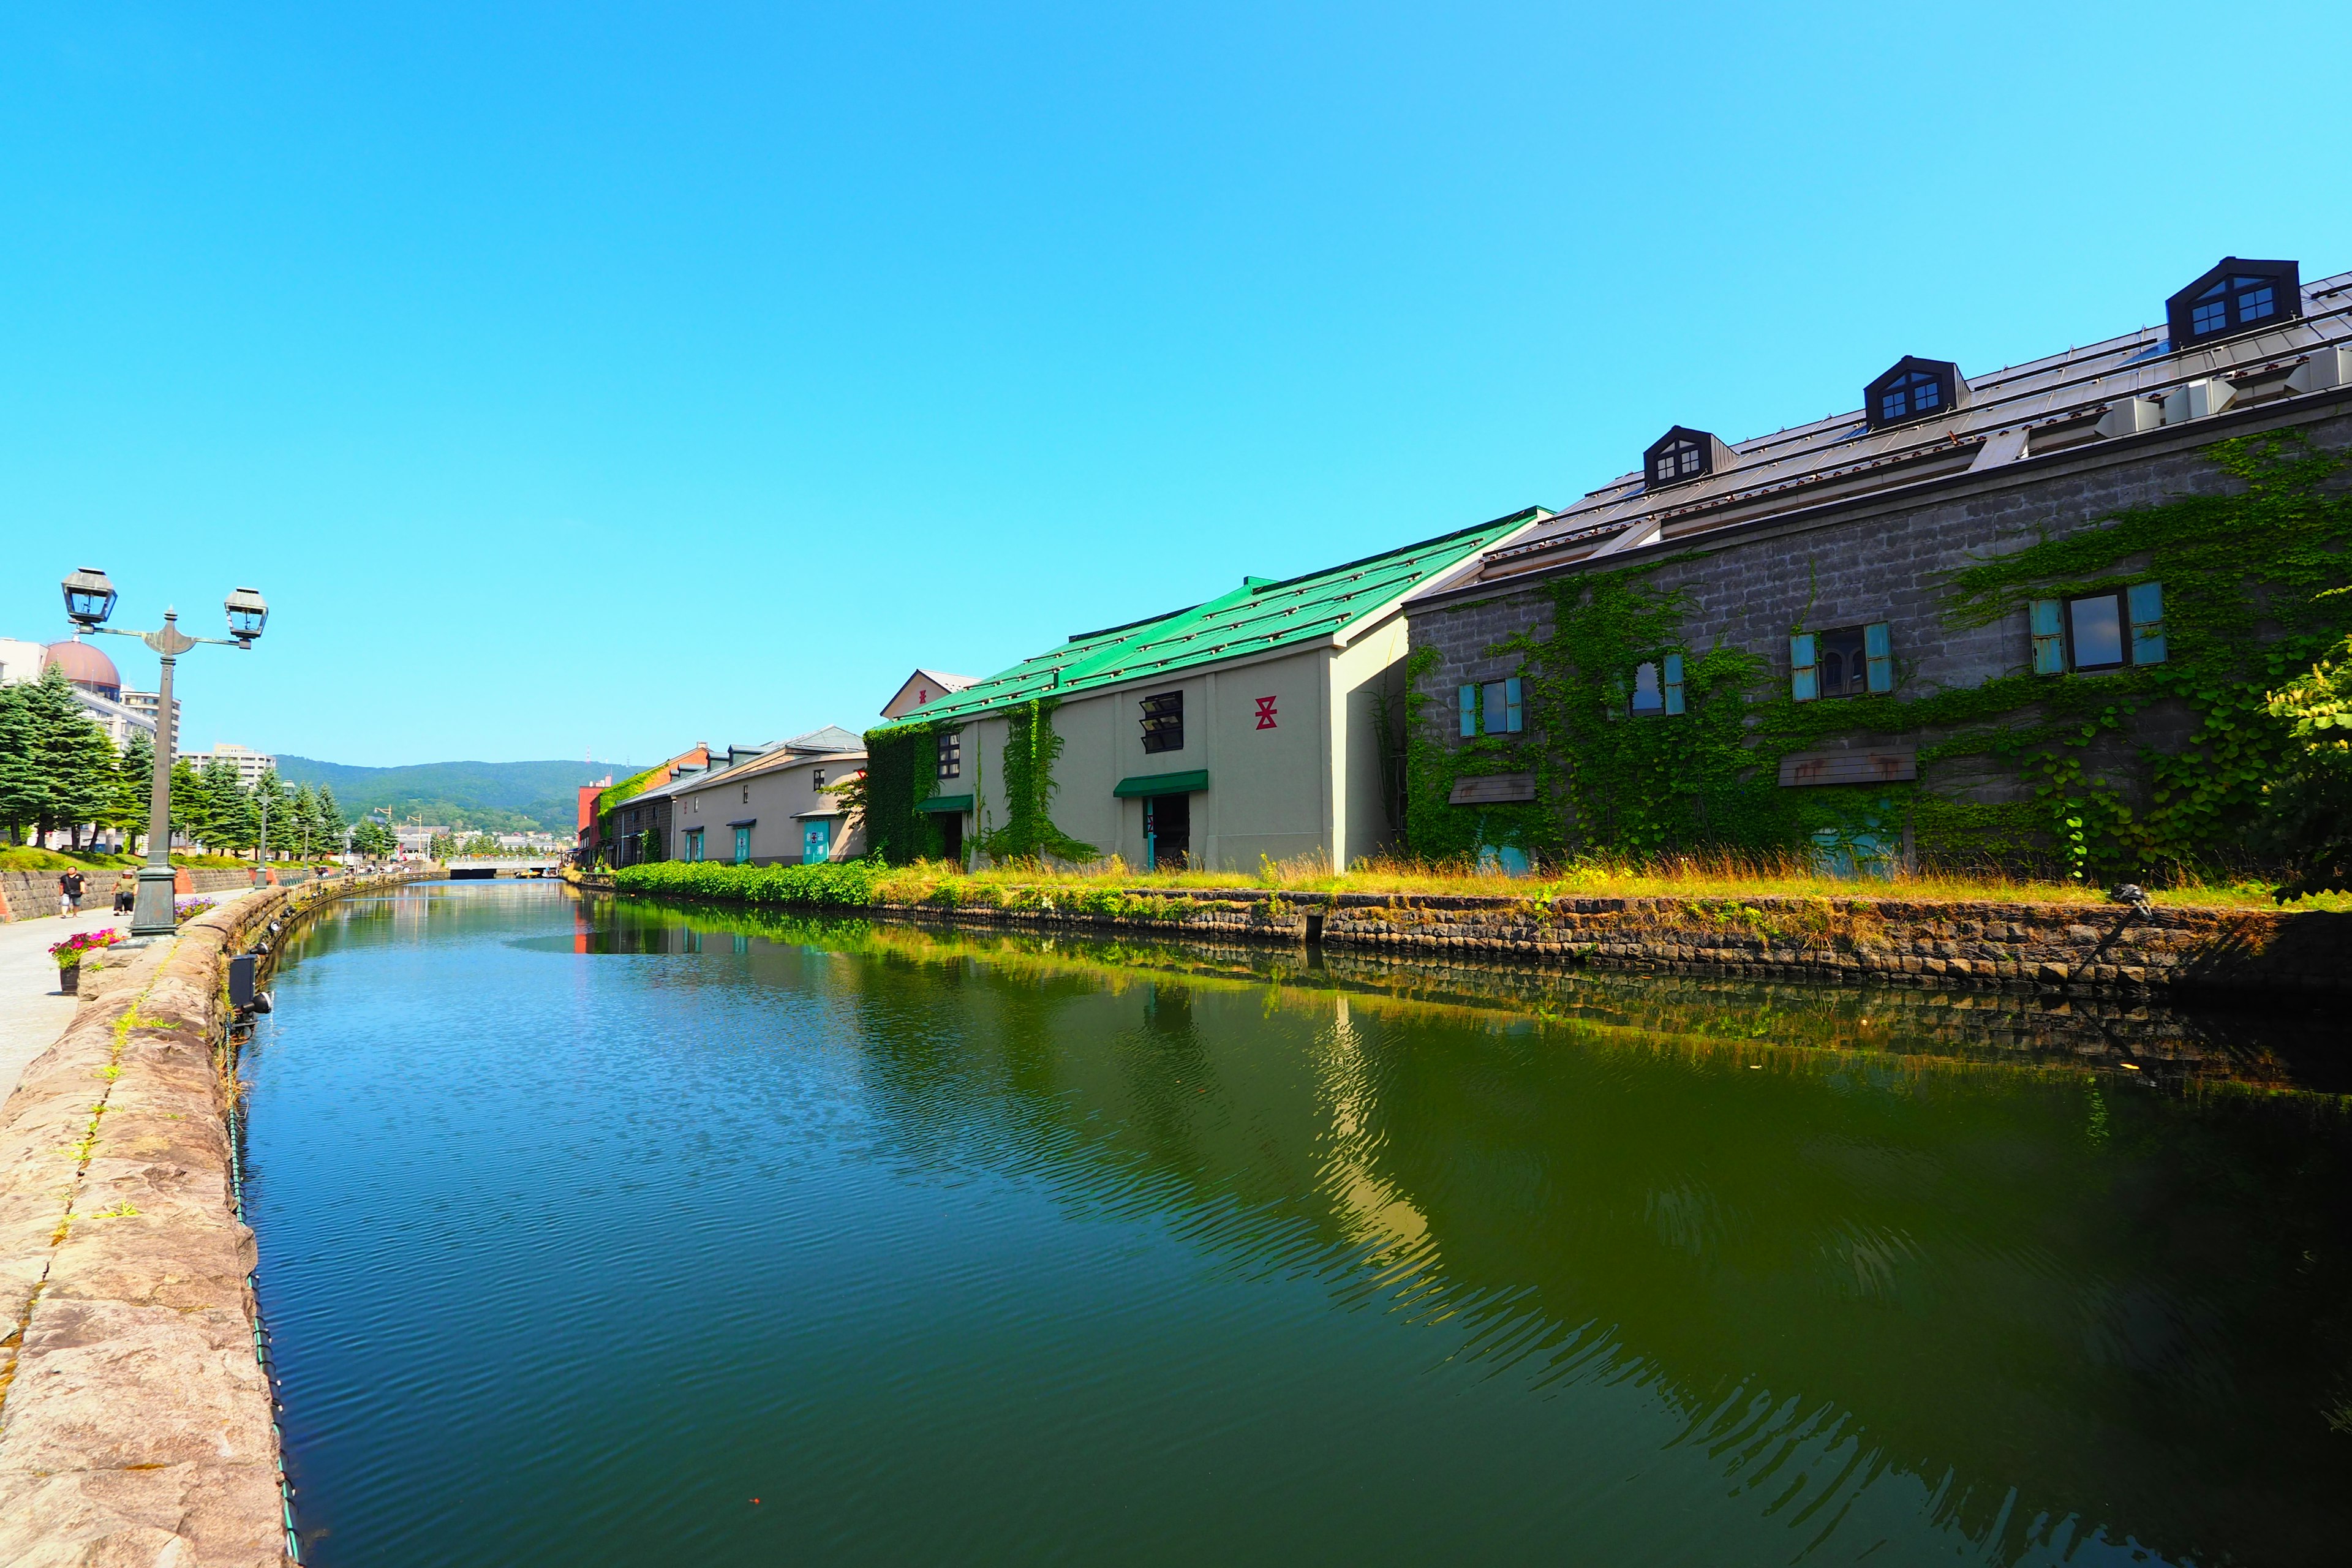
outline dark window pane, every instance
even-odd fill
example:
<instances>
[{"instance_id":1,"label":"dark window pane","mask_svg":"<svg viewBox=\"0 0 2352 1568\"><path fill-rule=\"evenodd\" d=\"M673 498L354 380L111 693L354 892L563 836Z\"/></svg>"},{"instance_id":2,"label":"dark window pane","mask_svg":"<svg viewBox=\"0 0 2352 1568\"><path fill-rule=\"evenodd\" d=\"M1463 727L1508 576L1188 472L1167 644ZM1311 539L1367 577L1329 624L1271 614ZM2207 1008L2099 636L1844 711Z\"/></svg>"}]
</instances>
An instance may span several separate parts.
<instances>
[{"instance_id":1,"label":"dark window pane","mask_svg":"<svg viewBox=\"0 0 2352 1568\"><path fill-rule=\"evenodd\" d=\"M1927 378L1915 389L1914 395L1916 406L1922 411L1937 407L1940 401L1940 389L1932 378Z\"/></svg>"},{"instance_id":2,"label":"dark window pane","mask_svg":"<svg viewBox=\"0 0 2352 1568\"><path fill-rule=\"evenodd\" d=\"M1686 448L1681 452L1679 460L1682 472L1685 474L1696 473L1701 466L1701 456L1696 449Z\"/></svg>"},{"instance_id":3,"label":"dark window pane","mask_svg":"<svg viewBox=\"0 0 2352 1568\"><path fill-rule=\"evenodd\" d=\"M2198 334L2220 330L2228 324L2228 308L2225 301L2198 304L2192 311L2192 328Z\"/></svg>"},{"instance_id":4,"label":"dark window pane","mask_svg":"<svg viewBox=\"0 0 2352 1568\"><path fill-rule=\"evenodd\" d=\"M2078 668L2107 668L2122 664L2124 654L2123 628L2117 598L2110 594L2072 601L2068 605L2074 666Z\"/></svg>"},{"instance_id":5,"label":"dark window pane","mask_svg":"<svg viewBox=\"0 0 2352 1568\"><path fill-rule=\"evenodd\" d=\"M1901 418L1907 411L1906 395L1901 390L1885 393L1882 399L1882 417L1887 419Z\"/></svg>"},{"instance_id":6,"label":"dark window pane","mask_svg":"<svg viewBox=\"0 0 2352 1568\"><path fill-rule=\"evenodd\" d=\"M1863 631L1858 626L1828 630L1818 635L1816 658L1819 661L1821 694L1825 698L1858 694L1866 683Z\"/></svg>"},{"instance_id":7,"label":"dark window pane","mask_svg":"<svg viewBox=\"0 0 2352 1568\"><path fill-rule=\"evenodd\" d=\"M2272 315L2275 309L2275 297L2272 288L2265 287L2240 295L2238 302L2241 321L2259 320Z\"/></svg>"},{"instance_id":8,"label":"dark window pane","mask_svg":"<svg viewBox=\"0 0 2352 1568\"><path fill-rule=\"evenodd\" d=\"M2229 280L2223 280L2213 285L2198 298L2201 300L2208 300L2219 298L2224 294L2230 286Z\"/></svg>"},{"instance_id":9,"label":"dark window pane","mask_svg":"<svg viewBox=\"0 0 2352 1568\"><path fill-rule=\"evenodd\" d=\"M1502 681L1483 683L1481 689L1482 710L1482 732L1488 734L1504 733L1507 723L1506 687Z\"/></svg>"}]
</instances>

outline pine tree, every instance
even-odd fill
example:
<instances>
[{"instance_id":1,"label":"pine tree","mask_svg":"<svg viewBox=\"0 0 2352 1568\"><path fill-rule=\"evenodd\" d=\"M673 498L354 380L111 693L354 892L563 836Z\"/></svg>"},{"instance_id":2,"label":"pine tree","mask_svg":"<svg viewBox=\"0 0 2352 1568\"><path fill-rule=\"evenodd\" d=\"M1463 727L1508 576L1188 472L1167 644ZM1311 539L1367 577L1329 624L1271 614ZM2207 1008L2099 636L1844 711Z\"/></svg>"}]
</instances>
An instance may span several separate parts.
<instances>
[{"instance_id":1,"label":"pine tree","mask_svg":"<svg viewBox=\"0 0 2352 1568\"><path fill-rule=\"evenodd\" d=\"M329 785L322 784L317 787L314 797L316 833L313 842L314 854L333 854L341 852L344 840L345 820Z\"/></svg>"},{"instance_id":2,"label":"pine tree","mask_svg":"<svg viewBox=\"0 0 2352 1568\"><path fill-rule=\"evenodd\" d=\"M126 847L135 855L148 826L152 795L153 745L152 734L134 727L118 763L111 823L124 832Z\"/></svg>"},{"instance_id":3,"label":"pine tree","mask_svg":"<svg viewBox=\"0 0 2352 1568\"><path fill-rule=\"evenodd\" d=\"M172 828L198 845L206 842L206 825L209 820L209 796L205 784L192 763L184 757L175 758L171 773L170 803Z\"/></svg>"},{"instance_id":4,"label":"pine tree","mask_svg":"<svg viewBox=\"0 0 2352 1568\"><path fill-rule=\"evenodd\" d=\"M255 841L259 843L266 833L266 841L262 846L266 858L299 848L303 824L297 816L294 798L273 767L257 778L251 793Z\"/></svg>"},{"instance_id":5,"label":"pine tree","mask_svg":"<svg viewBox=\"0 0 2352 1568\"><path fill-rule=\"evenodd\" d=\"M310 785L304 784L297 786L293 793L291 814L294 826L294 844L298 853L307 861L318 835L317 807L315 795Z\"/></svg>"},{"instance_id":6,"label":"pine tree","mask_svg":"<svg viewBox=\"0 0 2352 1568\"><path fill-rule=\"evenodd\" d=\"M56 827L68 827L78 848L81 826L103 820L110 812L116 760L112 743L86 713L63 671L53 664L45 669L41 679L17 689L26 717L26 733L31 763L42 794L35 822L42 836Z\"/></svg>"},{"instance_id":7,"label":"pine tree","mask_svg":"<svg viewBox=\"0 0 2352 1568\"><path fill-rule=\"evenodd\" d=\"M0 826L5 826L10 843L21 843L23 828L38 818L44 796L31 737L31 717L24 698L24 686L0 687Z\"/></svg>"},{"instance_id":8,"label":"pine tree","mask_svg":"<svg viewBox=\"0 0 2352 1568\"><path fill-rule=\"evenodd\" d=\"M226 758L215 756L205 765L202 775L207 809L201 835L206 848L216 852L237 853L254 847L258 835L258 817L248 795L240 783L236 765Z\"/></svg>"}]
</instances>

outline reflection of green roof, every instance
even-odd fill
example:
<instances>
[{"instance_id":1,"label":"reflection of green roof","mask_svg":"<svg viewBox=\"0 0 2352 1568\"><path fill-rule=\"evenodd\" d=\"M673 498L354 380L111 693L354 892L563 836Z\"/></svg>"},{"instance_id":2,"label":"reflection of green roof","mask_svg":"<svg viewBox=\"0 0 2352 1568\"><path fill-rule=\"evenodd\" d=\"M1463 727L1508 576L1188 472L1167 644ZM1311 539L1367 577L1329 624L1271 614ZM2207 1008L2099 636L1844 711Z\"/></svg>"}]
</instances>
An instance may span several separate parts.
<instances>
[{"instance_id":1,"label":"reflection of green roof","mask_svg":"<svg viewBox=\"0 0 2352 1568\"><path fill-rule=\"evenodd\" d=\"M1199 668L1286 648L1326 643L1462 561L1545 514L1534 507L1501 519L1381 554L1283 581L1247 577L1238 589L1189 608L1074 637L1068 642L909 713L908 721L924 723L985 713L1040 697L1064 697L1130 681L1170 677Z\"/></svg>"}]
</instances>

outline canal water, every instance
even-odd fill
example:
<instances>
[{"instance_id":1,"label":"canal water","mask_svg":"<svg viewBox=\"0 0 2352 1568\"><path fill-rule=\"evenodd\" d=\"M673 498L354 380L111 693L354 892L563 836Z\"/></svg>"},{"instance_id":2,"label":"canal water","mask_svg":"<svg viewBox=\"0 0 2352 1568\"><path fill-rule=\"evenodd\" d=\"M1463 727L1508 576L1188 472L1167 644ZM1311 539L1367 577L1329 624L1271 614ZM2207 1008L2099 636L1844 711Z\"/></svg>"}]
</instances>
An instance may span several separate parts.
<instances>
[{"instance_id":1,"label":"canal water","mask_svg":"<svg viewBox=\"0 0 2352 1568\"><path fill-rule=\"evenodd\" d=\"M338 905L299 940L248 1057L247 1191L305 1562L323 1564L1552 1562L1604 1564L2340 1563L2352 1553L2352 1142L2321 1025L2061 1010L1983 998L1389 966L1260 951L1080 943L584 900L553 884L426 885Z\"/></svg>"}]
</instances>

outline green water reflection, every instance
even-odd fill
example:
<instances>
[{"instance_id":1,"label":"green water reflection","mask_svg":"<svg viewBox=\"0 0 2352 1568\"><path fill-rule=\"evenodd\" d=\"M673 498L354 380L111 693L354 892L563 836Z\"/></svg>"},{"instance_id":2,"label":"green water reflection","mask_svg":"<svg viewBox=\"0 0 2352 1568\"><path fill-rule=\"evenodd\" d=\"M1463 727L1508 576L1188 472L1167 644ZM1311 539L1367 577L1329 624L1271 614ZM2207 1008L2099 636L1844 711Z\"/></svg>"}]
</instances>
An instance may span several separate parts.
<instances>
[{"instance_id":1,"label":"green water reflection","mask_svg":"<svg viewBox=\"0 0 2352 1568\"><path fill-rule=\"evenodd\" d=\"M573 983L658 994L658 1016L694 1029L724 1014L738 1038L807 1003L834 1064L799 1080L792 1135L823 1146L854 1106L861 1171L1006 1181L1047 1196L1054 1219L1025 1221L1045 1257L1043 1226L1149 1231L1197 1261L1190 1278L1109 1251L1039 1267L1061 1283L1030 1290L1023 1256L973 1264L1017 1322L1112 1369L1193 1357L1204 1370L1079 1402L1091 1429L1056 1434L1057 1475L939 1474L898 1521L825 1522L782 1539L830 1559L1401 1561L1436 1551L1596 1563L2181 1561L2338 1562L2352 1499L2352 1313L2344 1103L2327 1091L2325 1023L2074 1010L1908 994L1466 971L1443 974L1249 951L1051 942L597 900L503 939L512 963L588 966ZM1061 1399L1022 1383L1023 1354L976 1332L926 1407L941 1428L918 1441L882 1424L759 1428L824 1474L860 1477L978 1438L982 1405ZM868 1266L908 1303L960 1300L909 1244ZM1193 1443L1218 1456L1230 1499L1171 1498L1151 1465L1184 1469ZM887 1207L856 1182L802 1170L800 1183L837 1184L839 1225ZM702 1560L769 1561L751 1538L719 1533ZM749 1419L713 1422L715 1441L745 1442Z\"/></svg>"}]
</instances>

